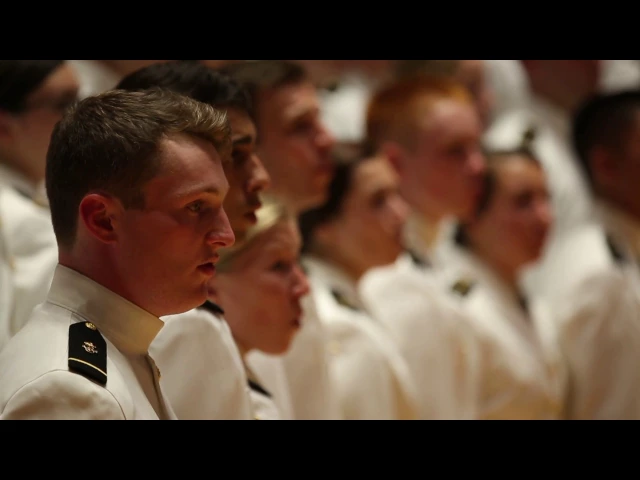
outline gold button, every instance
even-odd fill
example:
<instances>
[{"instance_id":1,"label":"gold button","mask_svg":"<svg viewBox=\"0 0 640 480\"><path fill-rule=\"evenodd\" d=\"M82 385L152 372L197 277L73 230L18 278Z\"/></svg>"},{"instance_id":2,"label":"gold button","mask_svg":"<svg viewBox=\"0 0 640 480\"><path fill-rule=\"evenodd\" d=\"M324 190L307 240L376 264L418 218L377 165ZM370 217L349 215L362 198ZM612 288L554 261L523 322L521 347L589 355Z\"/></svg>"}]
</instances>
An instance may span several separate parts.
<instances>
[{"instance_id":1,"label":"gold button","mask_svg":"<svg viewBox=\"0 0 640 480\"><path fill-rule=\"evenodd\" d=\"M92 330L97 330L97 328L94 324L90 322L86 322L85 324L87 328L91 329Z\"/></svg>"}]
</instances>

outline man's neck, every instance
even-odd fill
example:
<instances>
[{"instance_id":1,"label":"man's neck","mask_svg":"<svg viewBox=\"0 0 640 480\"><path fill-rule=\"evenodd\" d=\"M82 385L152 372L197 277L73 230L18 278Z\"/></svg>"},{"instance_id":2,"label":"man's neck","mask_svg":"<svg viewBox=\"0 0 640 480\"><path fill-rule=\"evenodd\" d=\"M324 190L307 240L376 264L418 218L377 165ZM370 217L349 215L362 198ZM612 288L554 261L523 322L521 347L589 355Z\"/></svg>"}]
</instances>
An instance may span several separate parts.
<instances>
[{"instance_id":1,"label":"man's neck","mask_svg":"<svg viewBox=\"0 0 640 480\"><path fill-rule=\"evenodd\" d=\"M322 260L326 264L331 265L331 268L335 269L334 274L355 285L359 282L360 278L366 273L367 268L361 268L361 266L352 261L352 256L344 254L337 248L331 248L323 246L318 246L310 252L312 256Z\"/></svg>"},{"instance_id":2,"label":"man's neck","mask_svg":"<svg viewBox=\"0 0 640 480\"><path fill-rule=\"evenodd\" d=\"M407 229L410 233L412 243L413 242L418 242L429 250L430 250L434 247L439 236L440 228L441 223L444 217L440 215L435 215L429 212L413 212L407 222Z\"/></svg>"},{"instance_id":3,"label":"man's neck","mask_svg":"<svg viewBox=\"0 0 640 480\"><path fill-rule=\"evenodd\" d=\"M159 317L164 315L164 313L154 312L146 305L142 305L135 301L126 290L117 274L109 263L108 257L102 249L92 249L85 244L83 248L79 246L74 246L74 251L82 251L84 258L92 260L88 261L77 256L65 249L60 249L59 254L59 264L75 271L81 274L121 297L136 305L154 315Z\"/></svg>"}]
</instances>

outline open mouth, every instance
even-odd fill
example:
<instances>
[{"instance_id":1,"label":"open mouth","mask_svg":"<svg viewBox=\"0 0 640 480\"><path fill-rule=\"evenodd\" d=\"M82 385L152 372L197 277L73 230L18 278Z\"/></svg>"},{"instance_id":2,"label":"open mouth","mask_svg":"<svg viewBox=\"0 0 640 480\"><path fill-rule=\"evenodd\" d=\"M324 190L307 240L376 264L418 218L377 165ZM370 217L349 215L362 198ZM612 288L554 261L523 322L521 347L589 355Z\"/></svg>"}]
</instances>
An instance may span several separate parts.
<instances>
[{"instance_id":1,"label":"open mouth","mask_svg":"<svg viewBox=\"0 0 640 480\"><path fill-rule=\"evenodd\" d=\"M215 275L216 268L213 262L209 262L198 266L198 270L206 275L211 276Z\"/></svg>"}]
</instances>

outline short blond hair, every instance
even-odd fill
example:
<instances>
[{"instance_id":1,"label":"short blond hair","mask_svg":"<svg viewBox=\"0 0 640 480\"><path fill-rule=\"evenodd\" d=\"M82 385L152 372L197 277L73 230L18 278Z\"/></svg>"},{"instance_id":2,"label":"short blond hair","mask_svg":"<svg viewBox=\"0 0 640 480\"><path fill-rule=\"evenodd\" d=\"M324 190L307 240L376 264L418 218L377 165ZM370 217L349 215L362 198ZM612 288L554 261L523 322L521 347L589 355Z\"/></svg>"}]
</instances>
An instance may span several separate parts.
<instances>
[{"instance_id":1,"label":"short blond hair","mask_svg":"<svg viewBox=\"0 0 640 480\"><path fill-rule=\"evenodd\" d=\"M221 272L228 271L231 267L235 258L251 246L260 235L269 230L275 226L285 222L296 222L296 218L291 209L286 206L283 202L272 196L264 196L262 199L262 206L256 211L257 222L247 230L246 234L241 242L236 242L232 247L219 249L220 258L217 264L217 269Z\"/></svg>"}]
</instances>

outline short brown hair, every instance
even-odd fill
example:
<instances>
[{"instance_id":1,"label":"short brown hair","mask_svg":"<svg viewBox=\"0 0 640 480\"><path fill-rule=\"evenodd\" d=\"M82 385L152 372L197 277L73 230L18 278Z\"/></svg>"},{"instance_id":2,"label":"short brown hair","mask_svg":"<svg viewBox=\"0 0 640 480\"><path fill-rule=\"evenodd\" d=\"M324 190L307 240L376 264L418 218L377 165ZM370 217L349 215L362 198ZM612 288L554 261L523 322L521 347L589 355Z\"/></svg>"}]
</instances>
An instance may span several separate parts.
<instances>
[{"instance_id":1,"label":"short brown hair","mask_svg":"<svg viewBox=\"0 0 640 480\"><path fill-rule=\"evenodd\" d=\"M231 146L231 133L226 113L177 93L166 90L151 89L144 91L114 90L84 99L69 109L53 131L47 155L46 184L53 226L59 246L72 247L76 236L78 207L83 197L92 192L101 192L116 196L126 208L144 208L143 185L157 174L161 164L160 145L169 135L186 134L204 138L212 143L224 161L229 161Z\"/></svg>"},{"instance_id":2,"label":"short brown hair","mask_svg":"<svg viewBox=\"0 0 640 480\"><path fill-rule=\"evenodd\" d=\"M232 63L222 67L218 70L230 76L244 88L248 94L255 112L260 109L260 99L264 92L292 85L297 85L311 80L303 66L295 62L283 60L251 60L242 62ZM261 129L260 124L257 129Z\"/></svg>"},{"instance_id":3,"label":"short brown hair","mask_svg":"<svg viewBox=\"0 0 640 480\"><path fill-rule=\"evenodd\" d=\"M466 88L460 83L452 78L430 75L416 75L391 82L374 93L368 105L366 116L366 133L367 139L376 150L386 141L395 141L406 145L413 137L414 130L422 112L420 100L435 100L445 98L459 100L472 105L472 97Z\"/></svg>"}]
</instances>

